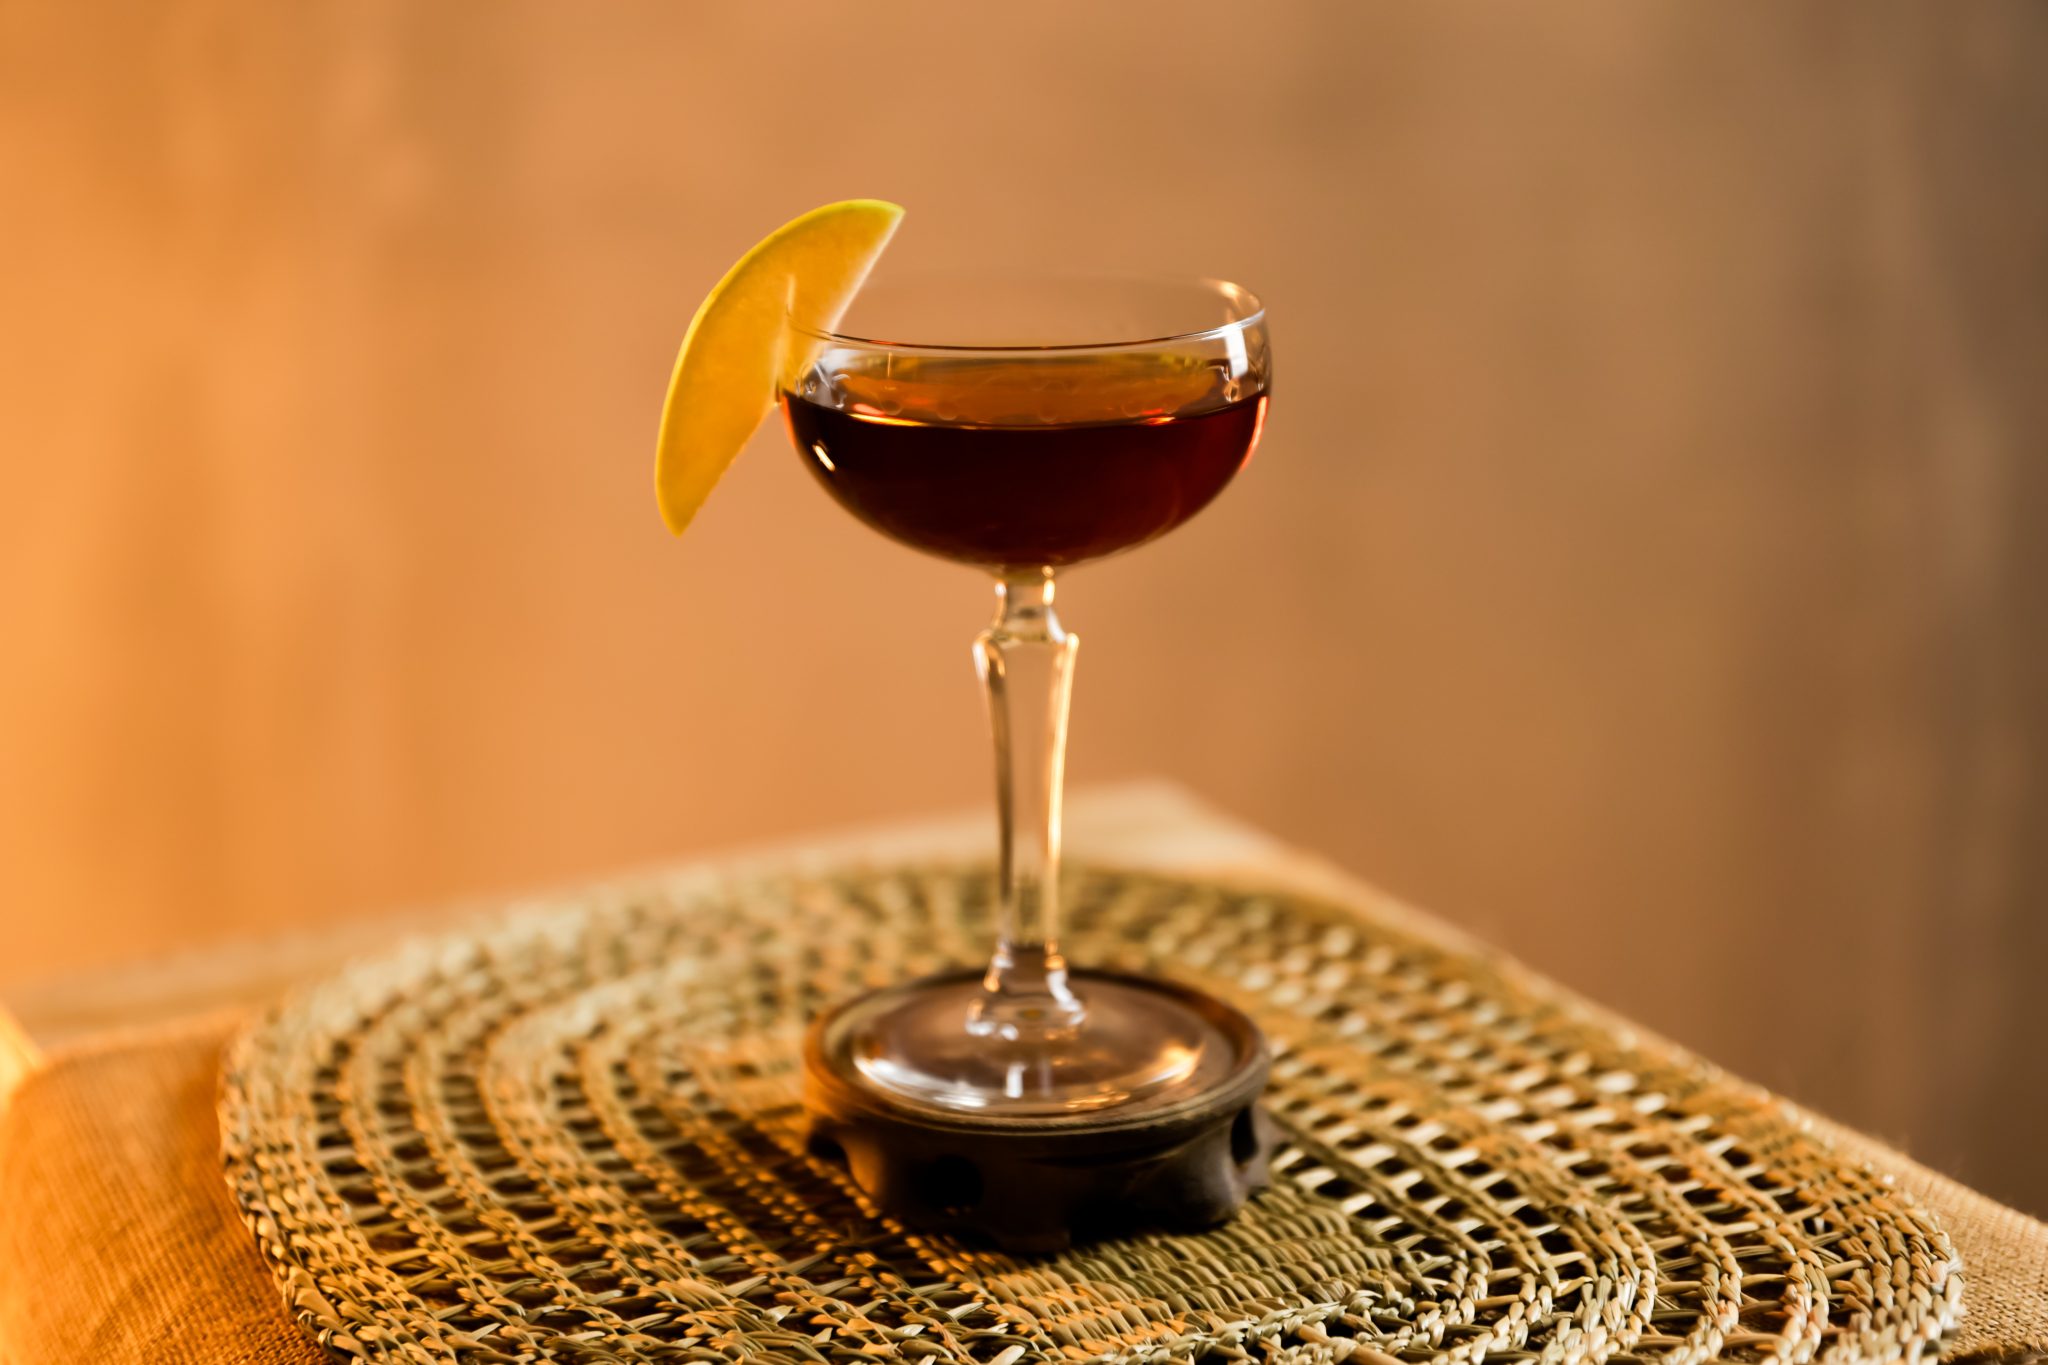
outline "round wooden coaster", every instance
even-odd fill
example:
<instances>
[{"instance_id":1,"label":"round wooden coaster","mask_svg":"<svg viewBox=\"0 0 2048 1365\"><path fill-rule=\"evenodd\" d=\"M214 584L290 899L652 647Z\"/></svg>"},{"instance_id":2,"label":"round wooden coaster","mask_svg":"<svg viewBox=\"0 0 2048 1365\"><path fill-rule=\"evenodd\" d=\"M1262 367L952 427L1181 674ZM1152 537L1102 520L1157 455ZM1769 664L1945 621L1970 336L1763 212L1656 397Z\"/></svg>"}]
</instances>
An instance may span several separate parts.
<instances>
[{"instance_id":1,"label":"round wooden coaster","mask_svg":"<svg viewBox=\"0 0 2048 1365\"><path fill-rule=\"evenodd\" d=\"M1231 1063L1218 1079L1141 1105L1012 1117L916 1105L873 1085L853 1063L849 1020L906 993L973 980L974 972L946 973L847 1002L816 1020L805 1040L803 1090L814 1153L842 1163L883 1212L922 1227L984 1235L1009 1252L1062 1251L1075 1240L1148 1228L1195 1232L1226 1221L1267 1179L1274 1130L1255 1108L1271 1065L1262 1035L1245 1015L1191 987L1149 978L1083 970L1072 973L1074 988L1085 1000L1091 980L1166 995L1204 1020Z\"/></svg>"}]
</instances>

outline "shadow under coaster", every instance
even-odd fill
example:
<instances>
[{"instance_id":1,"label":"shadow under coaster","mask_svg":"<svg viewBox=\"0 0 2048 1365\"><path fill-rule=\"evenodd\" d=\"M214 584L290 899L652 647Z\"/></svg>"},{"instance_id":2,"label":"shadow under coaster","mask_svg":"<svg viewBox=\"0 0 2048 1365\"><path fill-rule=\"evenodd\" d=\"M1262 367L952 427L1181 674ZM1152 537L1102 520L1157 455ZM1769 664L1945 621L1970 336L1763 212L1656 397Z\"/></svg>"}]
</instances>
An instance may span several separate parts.
<instances>
[{"instance_id":1,"label":"shadow under coaster","mask_svg":"<svg viewBox=\"0 0 2048 1365\"><path fill-rule=\"evenodd\" d=\"M857 1013L921 988L973 979L975 972L956 973L895 987L837 1006L811 1025L804 1047L804 1096L814 1153L841 1162L884 1214L923 1228L979 1233L1012 1253L1058 1252L1076 1240L1146 1229L1198 1231L1225 1221L1267 1180L1268 1159L1277 1144L1277 1127L1256 1107L1271 1065L1264 1040L1253 1023L1238 1011L1190 987L1150 978L1077 969L1071 979L1084 996L1090 980L1169 995L1205 1020L1230 1060L1221 1077L1166 1101L1056 1114L997 1116L916 1103L871 1084L854 1064L851 1023Z\"/></svg>"}]
</instances>

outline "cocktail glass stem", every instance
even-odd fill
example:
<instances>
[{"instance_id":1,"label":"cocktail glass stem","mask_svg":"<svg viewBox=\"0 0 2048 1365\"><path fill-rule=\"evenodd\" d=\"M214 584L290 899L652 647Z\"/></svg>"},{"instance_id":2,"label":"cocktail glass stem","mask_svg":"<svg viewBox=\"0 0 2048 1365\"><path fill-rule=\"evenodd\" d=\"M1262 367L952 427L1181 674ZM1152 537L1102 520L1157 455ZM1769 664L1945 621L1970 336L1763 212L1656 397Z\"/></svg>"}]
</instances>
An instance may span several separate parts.
<instances>
[{"instance_id":1,"label":"cocktail glass stem","mask_svg":"<svg viewBox=\"0 0 2048 1365\"><path fill-rule=\"evenodd\" d=\"M1070 1033L1082 1023L1084 1006L1071 990L1058 944L1062 787L1072 673L1080 638L1064 629L1054 608L1055 586L1051 570L1035 570L998 579L996 617L975 641L974 656L984 689L995 754L999 829L997 945L968 1024L973 1033L1013 1040L1052 1039Z\"/></svg>"}]
</instances>

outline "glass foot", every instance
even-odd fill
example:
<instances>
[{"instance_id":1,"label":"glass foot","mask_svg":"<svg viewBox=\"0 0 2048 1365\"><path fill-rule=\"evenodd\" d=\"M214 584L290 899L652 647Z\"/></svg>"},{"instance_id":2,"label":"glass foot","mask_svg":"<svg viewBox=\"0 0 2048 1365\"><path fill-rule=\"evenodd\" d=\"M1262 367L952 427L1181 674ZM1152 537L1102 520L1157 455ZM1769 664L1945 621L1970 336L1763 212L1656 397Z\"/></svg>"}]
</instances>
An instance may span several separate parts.
<instances>
[{"instance_id":1,"label":"glass foot","mask_svg":"<svg viewBox=\"0 0 2048 1365\"><path fill-rule=\"evenodd\" d=\"M1150 1227L1189 1232L1227 1220L1267 1179L1267 1162L1280 1134L1255 1106L1270 1067L1265 1043L1248 1017L1213 998L1170 982L1079 970L1068 977L1088 1014L1064 1041L975 1037L964 1026L982 991L979 975L963 974L910 983L849 1002L814 1022L804 1048L804 1097L814 1155L844 1166L881 1212L916 1226L981 1234L1011 1253L1051 1253L1080 1240Z\"/></svg>"},{"instance_id":2,"label":"glass foot","mask_svg":"<svg viewBox=\"0 0 2048 1365\"><path fill-rule=\"evenodd\" d=\"M1215 1017L1212 1001L1163 983L1099 973L1075 972L1071 987L1086 1012L1078 1023L996 1032L975 1026L976 1009L985 997L980 977L969 975L932 979L873 994L844 1007L832 1031L841 1062L873 1089L920 1109L997 1118L1083 1114L1112 1109L1133 1114L1166 1107L1209 1089L1242 1064L1242 1043Z\"/></svg>"}]
</instances>

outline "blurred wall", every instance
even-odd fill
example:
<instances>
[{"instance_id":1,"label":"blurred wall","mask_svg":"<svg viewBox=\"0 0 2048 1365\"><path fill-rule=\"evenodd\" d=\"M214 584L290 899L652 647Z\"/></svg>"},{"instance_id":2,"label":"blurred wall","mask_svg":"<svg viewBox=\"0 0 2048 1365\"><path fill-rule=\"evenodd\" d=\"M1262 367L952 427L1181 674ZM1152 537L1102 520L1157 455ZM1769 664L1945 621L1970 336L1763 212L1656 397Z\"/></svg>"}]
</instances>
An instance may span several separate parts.
<instances>
[{"instance_id":1,"label":"blurred wall","mask_svg":"<svg viewBox=\"0 0 2048 1365\"><path fill-rule=\"evenodd\" d=\"M872 193L910 206L895 258L944 266L1013 261L1224 274L1269 298L1281 373L1267 444L1237 488L1176 539L1077 576L1061 599L1089 643L1076 705L1076 780L1161 772L1462 922L1649 1023L2012 1198L2048 1210L2048 1031L2036 996L2048 967L2048 608L2048 8L2038 4L1122 5L410 4L11 0L0 23L0 980L816 826L981 800L987 763L965 646L989 605L975 578L889 547L824 501L768 428L682 544L661 532L648 485L655 412L677 340L702 291L762 231L821 200Z\"/></svg>"}]
</instances>

